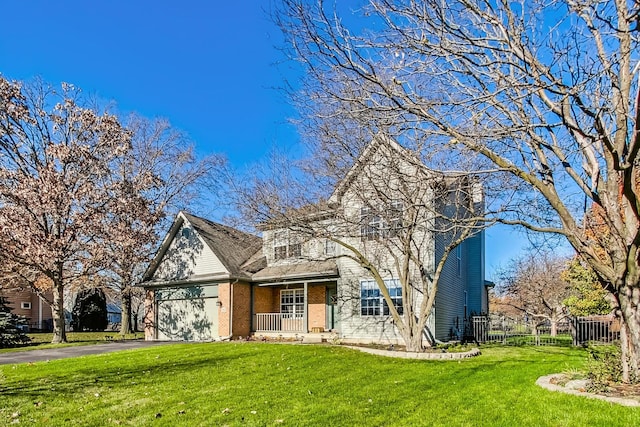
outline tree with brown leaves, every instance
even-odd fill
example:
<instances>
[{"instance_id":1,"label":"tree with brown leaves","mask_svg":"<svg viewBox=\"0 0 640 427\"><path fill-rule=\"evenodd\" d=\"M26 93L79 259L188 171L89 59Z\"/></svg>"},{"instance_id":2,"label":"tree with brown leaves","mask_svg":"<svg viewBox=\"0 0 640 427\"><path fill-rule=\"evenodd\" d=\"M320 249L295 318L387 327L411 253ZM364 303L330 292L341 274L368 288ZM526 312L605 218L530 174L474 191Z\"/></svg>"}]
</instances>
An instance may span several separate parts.
<instances>
[{"instance_id":1,"label":"tree with brown leaves","mask_svg":"<svg viewBox=\"0 0 640 427\"><path fill-rule=\"evenodd\" d=\"M63 84L60 90L38 82L28 85L10 81L0 76L0 251L14 271L43 295L43 282L52 288L53 295L52 307L53 313L53 343L66 342L64 303L65 289L80 275L87 274L103 251L99 237L105 234L105 221L109 206L111 189L109 179L111 162L130 149L130 136L115 116L84 106L79 91L71 85Z\"/></svg>"}]
</instances>

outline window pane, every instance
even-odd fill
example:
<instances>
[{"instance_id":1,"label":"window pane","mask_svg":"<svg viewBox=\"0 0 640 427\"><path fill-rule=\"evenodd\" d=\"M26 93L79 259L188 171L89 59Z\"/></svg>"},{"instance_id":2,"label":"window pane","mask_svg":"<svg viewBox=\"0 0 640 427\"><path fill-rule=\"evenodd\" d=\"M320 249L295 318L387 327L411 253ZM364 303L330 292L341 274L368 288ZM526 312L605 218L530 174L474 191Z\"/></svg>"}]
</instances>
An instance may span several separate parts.
<instances>
[{"instance_id":1,"label":"window pane","mask_svg":"<svg viewBox=\"0 0 640 427\"><path fill-rule=\"evenodd\" d=\"M287 258L287 247L285 246L276 246L278 247L274 247L274 258L277 260L283 259Z\"/></svg>"},{"instance_id":2,"label":"window pane","mask_svg":"<svg viewBox=\"0 0 640 427\"><path fill-rule=\"evenodd\" d=\"M289 257L300 257L301 255L301 245L300 243L297 243L289 245Z\"/></svg>"},{"instance_id":3,"label":"window pane","mask_svg":"<svg viewBox=\"0 0 640 427\"><path fill-rule=\"evenodd\" d=\"M326 240L325 243L325 255L330 256L332 256L336 254L336 244L335 242L330 240Z\"/></svg>"},{"instance_id":4,"label":"window pane","mask_svg":"<svg viewBox=\"0 0 640 427\"><path fill-rule=\"evenodd\" d=\"M380 291L374 281L361 281L361 315L365 316L378 315L380 314Z\"/></svg>"}]
</instances>

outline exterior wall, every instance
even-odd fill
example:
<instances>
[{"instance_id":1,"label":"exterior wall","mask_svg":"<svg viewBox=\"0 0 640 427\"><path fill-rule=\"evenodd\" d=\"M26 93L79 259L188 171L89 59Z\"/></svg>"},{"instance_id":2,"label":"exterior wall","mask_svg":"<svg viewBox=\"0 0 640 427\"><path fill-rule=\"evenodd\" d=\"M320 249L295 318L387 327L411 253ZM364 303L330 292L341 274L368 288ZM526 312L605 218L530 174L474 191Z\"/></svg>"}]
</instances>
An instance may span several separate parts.
<instances>
[{"instance_id":1,"label":"exterior wall","mask_svg":"<svg viewBox=\"0 0 640 427\"><path fill-rule=\"evenodd\" d=\"M446 341L450 340L452 336L459 336L463 332L464 320L465 287L464 282L466 278L465 260L468 259L465 242L462 245L462 274L458 276L456 254L455 249L450 253L444 267L440 277L435 303L435 327L434 334L437 340ZM443 235L436 236L436 256L435 260L438 261L442 258L447 243L447 237Z\"/></svg>"},{"instance_id":2,"label":"exterior wall","mask_svg":"<svg viewBox=\"0 0 640 427\"><path fill-rule=\"evenodd\" d=\"M308 288L308 327L311 332L315 328L322 328L323 332L326 328L326 285L310 285Z\"/></svg>"},{"instance_id":3,"label":"exterior wall","mask_svg":"<svg viewBox=\"0 0 640 427\"><path fill-rule=\"evenodd\" d=\"M233 293L233 320L232 333L233 337L245 337L250 334L251 316L251 289L249 284L240 282L232 285Z\"/></svg>"},{"instance_id":4,"label":"exterior wall","mask_svg":"<svg viewBox=\"0 0 640 427\"><path fill-rule=\"evenodd\" d=\"M30 289L4 289L0 291L0 295L5 297L12 313L26 318L30 329L49 329L52 325L52 313L51 306L45 300L40 298L37 294ZM31 308L22 308L22 303L29 303Z\"/></svg>"},{"instance_id":5,"label":"exterior wall","mask_svg":"<svg viewBox=\"0 0 640 427\"><path fill-rule=\"evenodd\" d=\"M227 270L210 248L201 240L196 231L185 221L179 229L170 244L152 278L153 281L175 281L207 275L219 273L227 273Z\"/></svg>"},{"instance_id":6,"label":"exterior wall","mask_svg":"<svg viewBox=\"0 0 640 427\"><path fill-rule=\"evenodd\" d=\"M377 343L401 343L402 339L395 326L393 320L390 316L362 316L360 300L360 280L371 277L353 261L345 259L340 259L340 271L341 275L338 284L339 327L338 331L342 339L346 342Z\"/></svg>"},{"instance_id":7,"label":"exterior wall","mask_svg":"<svg viewBox=\"0 0 640 427\"><path fill-rule=\"evenodd\" d=\"M231 308L231 300L230 283L223 283L218 285L218 302L223 304L217 308L218 312L218 330L219 336L224 337L232 335L230 330Z\"/></svg>"},{"instance_id":8,"label":"exterior wall","mask_svg":"<svg viewBox=\"0 0 640 427\"><path fill-rule=\"evenodd\" d=\"M254 313L274 313L279 312L279 289L268 287L264 287L254 286Z\"/></svg>"},{"instance_id":9,"label":"exterior wall","mask_svg":"<svg viewBox=\"0 0 640 427\"><path fill-rule=\"evenodd\" d=\"M465 266L468 272L467 279L468 308L467 315L473 315L488 314L488 306L486 288L484 285L484 231L481 232L466 240L467 250L467 256Z\"/></svg>"},{"instance_id":10,"label":"exterior wall","mask_svg":"<svg viewBox=\"0 0 640 427\"><path fill-rule=\"evenodd\" d=\"M155 339L155 294L153 290L145 290L145 296L144 307L145 313L143 321L144 321L144 328L145 340L151 340Z\"/></svg>"}]
</instances>

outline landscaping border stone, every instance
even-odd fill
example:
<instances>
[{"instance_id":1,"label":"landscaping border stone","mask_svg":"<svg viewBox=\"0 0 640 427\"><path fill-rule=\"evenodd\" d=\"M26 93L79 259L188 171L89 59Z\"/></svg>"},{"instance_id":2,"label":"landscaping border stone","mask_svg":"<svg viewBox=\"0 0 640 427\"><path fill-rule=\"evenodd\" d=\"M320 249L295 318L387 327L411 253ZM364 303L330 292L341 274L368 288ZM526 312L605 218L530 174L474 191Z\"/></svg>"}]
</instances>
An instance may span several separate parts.
<instances>
[{"instance_id":1,"label":"landscaping border stone","mask_svg":"<svg viewBox=\"0 0 640 427\"><path fill-rule=\"evenodd\" d=\"M474 348L466 352L446 352L442 353L430 352L415 352L393 351L364 347L353 346L342 346L363 352L381 356L390 357L409 359L432 360L456 360L474 357L482 354L478 348Z\"/></svg>"},{"instance_id":2,"label":"landscaping border stone","mask_svg":"<svg viewBox=\"0 0 640 427\"><path fill-rule=\"evenodd\" d=\"M611 396L607 396L588 392L584 390L580 382L569 382L564 386L552 382L553 378L561 376L561 374L550 374L539 378L536 382L537 385L551 391L555 391L567 394L585 397L588 398L601 400L624 406L635 407L640 407L640 401L632 399Z\"/></svg>"}]
</instances>

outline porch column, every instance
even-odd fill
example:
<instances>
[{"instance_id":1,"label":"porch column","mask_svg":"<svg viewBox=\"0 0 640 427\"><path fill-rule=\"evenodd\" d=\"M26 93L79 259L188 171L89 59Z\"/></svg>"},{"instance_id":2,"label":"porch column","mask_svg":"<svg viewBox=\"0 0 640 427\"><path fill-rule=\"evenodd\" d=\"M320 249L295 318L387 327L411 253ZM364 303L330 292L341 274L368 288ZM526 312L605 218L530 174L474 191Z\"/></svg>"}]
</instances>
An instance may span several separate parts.
<instances>
[{"instance_id":1,"label":"porch column","mask_svg":"<svg viewBox=\"0 0 640 427\"><path fill-rule=\"evenodd\" d=\"M303 290L304 297L304 301L303 322L303 330L304 334L309 332L308 325L308 283L304 281L304 292Z\"/></svg>"}]
</instances>

